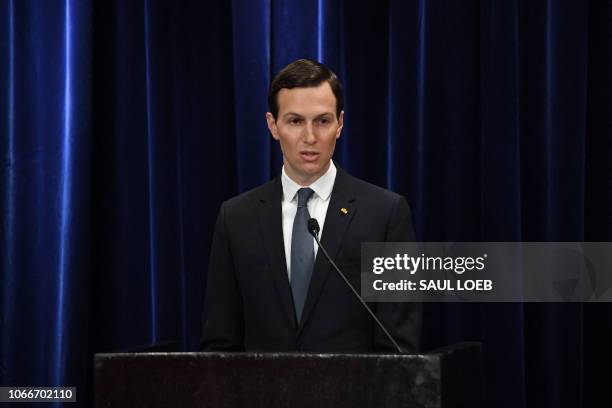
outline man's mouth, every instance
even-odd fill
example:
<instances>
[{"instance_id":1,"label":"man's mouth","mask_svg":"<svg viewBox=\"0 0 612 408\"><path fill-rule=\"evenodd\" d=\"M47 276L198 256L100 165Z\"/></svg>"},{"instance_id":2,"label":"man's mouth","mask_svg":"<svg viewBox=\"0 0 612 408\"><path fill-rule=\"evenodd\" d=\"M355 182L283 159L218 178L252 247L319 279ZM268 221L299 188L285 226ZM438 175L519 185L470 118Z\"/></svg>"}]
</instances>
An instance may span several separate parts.
<instances>
[{"instance_id":1,"label":"man's mouth","mask_svg":"<svg viewBox=\"0 0 612 408\"><path fill-rule=\"evenodd\" d=\"M300 154L300 156L303 160L308 161L314 161L318 159L319 155L319 153L314 151L301 151Z\"/></svg>"}]
</instances>

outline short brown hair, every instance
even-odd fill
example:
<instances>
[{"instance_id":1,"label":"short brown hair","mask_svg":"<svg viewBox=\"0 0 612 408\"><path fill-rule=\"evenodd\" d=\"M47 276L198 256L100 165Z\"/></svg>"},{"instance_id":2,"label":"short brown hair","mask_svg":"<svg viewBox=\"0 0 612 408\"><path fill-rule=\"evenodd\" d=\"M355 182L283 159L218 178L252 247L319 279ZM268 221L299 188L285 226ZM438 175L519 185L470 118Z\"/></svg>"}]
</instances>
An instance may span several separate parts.
<instances>
[{"instance_id":1,"label":"short brown hair","mask_svg":"<svg viewBox=\"0 0 612 408\"><path fill-rule=\"evenodd\" d=\"M281 89L288 89L304 87L314 87L318 86L325 81L329 83L336 100L336 113L338 118L343 108L343 94L342 87L338 78L335 73L326 66L316 61L308 59L299 59L286 66L275 76L270 85L268 97L268 101L269 109L276 120L279 109L277 95Z\"/></svg>"}]
</instances>

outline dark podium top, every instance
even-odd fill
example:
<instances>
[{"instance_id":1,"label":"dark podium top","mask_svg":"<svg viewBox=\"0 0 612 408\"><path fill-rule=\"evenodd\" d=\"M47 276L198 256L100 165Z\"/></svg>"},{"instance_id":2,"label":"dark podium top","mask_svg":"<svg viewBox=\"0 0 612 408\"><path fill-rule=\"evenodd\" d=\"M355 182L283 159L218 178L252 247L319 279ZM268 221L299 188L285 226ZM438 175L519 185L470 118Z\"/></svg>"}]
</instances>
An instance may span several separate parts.
<instances>
[{"instance_id":1,"label":"dark podium top","mask_svg":"<svg viewBox=\"0 0 612 408\"><path fill-rule=\"evenodd\" d=\"M321 354L275 353L158 353L96 354L95 359L95 407L101 407L365 407L482 407L480 343L462 343L425 354L400 355L390 354Z\"/></svg>"}]
</instances>

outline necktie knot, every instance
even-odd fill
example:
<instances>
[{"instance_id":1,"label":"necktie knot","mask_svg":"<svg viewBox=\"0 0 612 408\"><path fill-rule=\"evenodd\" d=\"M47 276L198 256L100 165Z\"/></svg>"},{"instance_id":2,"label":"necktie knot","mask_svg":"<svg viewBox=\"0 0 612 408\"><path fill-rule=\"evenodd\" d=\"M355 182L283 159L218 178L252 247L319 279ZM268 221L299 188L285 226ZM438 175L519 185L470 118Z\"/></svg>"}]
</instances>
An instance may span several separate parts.
<instances>
[{"instance_id":1,"label":"necktie knot","mask_svg":"<svg viewBox=\"0 0 612 408\"><path fill-rule=\"evenodd\" d=\"M300 188L297 193L298 195L298 207L306 207L308 201L312 196L314 193L313 189L307 188Z\"/></svg>"}]
</instances>

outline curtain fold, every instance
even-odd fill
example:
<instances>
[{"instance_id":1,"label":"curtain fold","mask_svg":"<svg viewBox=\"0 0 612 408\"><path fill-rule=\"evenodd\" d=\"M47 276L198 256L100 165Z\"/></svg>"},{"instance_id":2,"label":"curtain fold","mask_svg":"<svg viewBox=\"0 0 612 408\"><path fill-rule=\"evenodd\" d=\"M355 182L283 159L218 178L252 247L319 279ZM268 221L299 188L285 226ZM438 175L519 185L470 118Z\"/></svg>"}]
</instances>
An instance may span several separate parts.
<instances>
[{"instance_id":1,"label":"curtain fold","mask_svg":"<svg viewBox=\"0 0 612 408\"><path fill-rule=\"evenodd\" d=\"M89 163L91 155L90 121L91 115L91 27L84 22L91 21L91 5L87 2L66 1L40 2L6 1L2 3L1 38L3 62L1 70L2 113L0 117L2 166L1 173L2 218L1 251L2 281L0 353L1 357L0 377L3 384L46 384L51 386L69 383L86 388L87 373L83 364L89 357L86 333L89 325L90 235L91 192Z\"/></svg>"},{"instance_id":2,"label":"curtain fold","mask_svg":"<svg viewBox=\"0 0 612 408\"><path fill-rule=\"evenodd\" d=\"M199 344L201 307L214 222L221 202L269 180L281 171L282 155L266 128L268 82L280 68L297 58L321 59L339 75L345 90L345 126L334 157L351 174L405 195L411 205L417 236L422 241L611 241L610 102L610 3L591 1L385 1L373 3L319 0L193 1L4 0L0 2L0 297L0 385L77 385L78 405L90 406L93 352L129 350L140 346L175 341L181 350L195 350ZM463 340L483 340L487 407L592 407L610 395L604 379L594 374L612 361L610 330L601 325L612 317L612 309L604 304L426 304L423 337L425 349Z\"/></svg>"}]
</instances>

